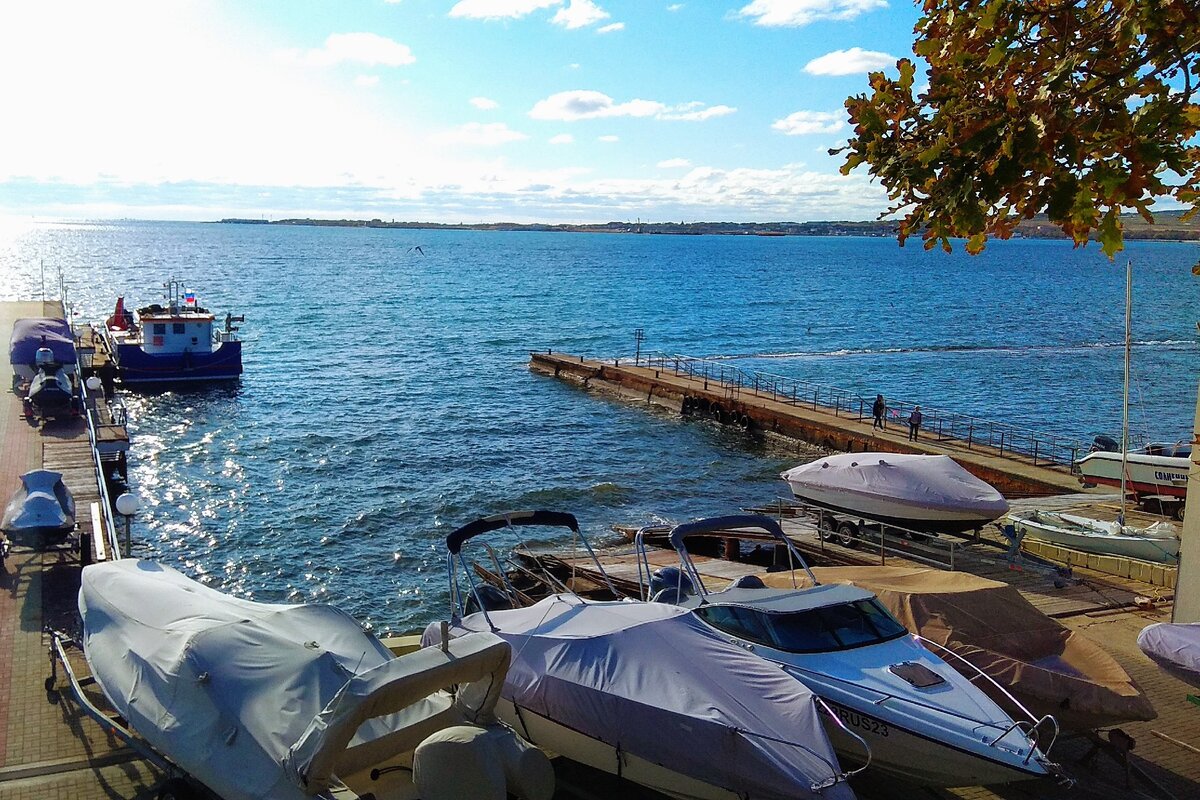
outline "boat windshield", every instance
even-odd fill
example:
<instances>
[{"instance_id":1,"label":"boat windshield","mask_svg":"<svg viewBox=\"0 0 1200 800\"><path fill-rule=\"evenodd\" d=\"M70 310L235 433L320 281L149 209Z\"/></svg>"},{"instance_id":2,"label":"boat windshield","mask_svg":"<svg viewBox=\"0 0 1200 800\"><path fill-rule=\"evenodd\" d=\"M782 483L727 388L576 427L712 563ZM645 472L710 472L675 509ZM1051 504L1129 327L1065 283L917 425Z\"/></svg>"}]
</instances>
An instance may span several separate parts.
<instances>
[{"instance_id":1,"label":"boat windshield","mask_svg":"<svg viewBox=\"0 0 1200 800\"><path fill-rule=\"evenodd\" d=\"M906 629L875 598L794 612L768 612L746 606L714 604L698 607L695 611L705 622L720 630L748 641L789 652L800 653L826 652L854 648L890 640L905 635Z\"/></svg>"}]
</instances>

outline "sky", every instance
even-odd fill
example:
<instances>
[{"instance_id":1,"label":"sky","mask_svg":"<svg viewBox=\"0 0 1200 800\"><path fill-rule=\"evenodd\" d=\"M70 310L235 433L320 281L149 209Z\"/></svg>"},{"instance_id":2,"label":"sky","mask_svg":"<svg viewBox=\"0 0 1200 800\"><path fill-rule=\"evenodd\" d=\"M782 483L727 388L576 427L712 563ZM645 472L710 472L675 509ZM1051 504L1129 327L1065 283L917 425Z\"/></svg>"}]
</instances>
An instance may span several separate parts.
<instances>
[{"instance_id":1,"label":"sky","mask_svg":"<svg viewBox=\"0 0 1200 800\"><path fill-rule=\"evenodd\" d=\"M331 0L38 2L5 2L0 9L0 214L19 217L180 219L315 217L447 222L788 221L874 219L887 205L884 191L862 169L840 176L841 157L827 154L848 137L844 98L867 90L867 74L910 54L918 11L910 0Z\"/></svg>"}]
</instances>

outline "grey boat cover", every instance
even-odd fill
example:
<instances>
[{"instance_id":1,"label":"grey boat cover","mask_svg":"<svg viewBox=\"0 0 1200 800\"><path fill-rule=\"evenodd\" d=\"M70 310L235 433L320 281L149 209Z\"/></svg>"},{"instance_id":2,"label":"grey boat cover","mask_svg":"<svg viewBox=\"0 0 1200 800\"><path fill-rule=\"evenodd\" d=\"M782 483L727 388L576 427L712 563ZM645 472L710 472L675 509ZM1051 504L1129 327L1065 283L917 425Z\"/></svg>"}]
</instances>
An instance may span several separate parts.
<instances>
[{"instance_id":1,"label":"grey boat cover","mask_svg":"<svg viewBox=\"0 0 1200 800\"><path fill-rule=\"evenodd\" d=\"M225 800L295 800L324 793L337 775L348 776L410 751L431 733L468 720L490 723L510 653L508 645L488 634L458 640L449 655L434 647L397 659L350 616L329 605L260 604L222 594L152 561L126 559L84 567L79 601L85 654L95 677L110 702L149 743ZM470 684L455 699L437 690L457 683Z\"/></svg>"},{"instance_id":2,"label":"grey boat cover","mask_svg":"<svg viewBox=\"0 0 1200 800\"><path fill-rule=\"evenodd\" d=\"M34 365L36 351L43 346L51 349L57 362L64 365L69 365L73 370L76 360L74 338L68 323L64 319L52 318L22 318L15 321L10 341L10 362L19 376L27 380L31 379L36 372Z\"/></svg>"},{"instance_id":3,"label":"grey boat cover","mask_svg":"<svg viewBox=\"0 0 1200 800\"><path fill-rule=\"evenodd\" d=\"M514 655L502 695L521 707L625 752L755 800L813 797L817 786L833 783L840 770L821 723L811 691L779 667L724 640L683 608L658 603L594 602L563 593L524 608L488 612L497 635L511 643ZM465 617L455 632L492 630L483 612ZM820 790L821 798L853 798L844 780ZM422 643L433 644L440 638L440 630L430 625Z\"/></svg>"},{"instance_id":4,"label":"grey boat cover","mask_svg":"<svg viewBox=\"0 0 1200 800\"><path fill-rule=\"evenodd\" d=\"M815 489L873 495L927 508L965 511L997 518L1008 512L1008 503L996 489L973 475L948 456L865 452L833 455L791 469L781 474L785 480Z\"/></svg>"},{"instance_id":5,"label":"grey boat cover","mask_svg":"<svg viewBox=\"0 0 1200 800\"><path fill-rule=\"evenodd\" d=\"M1145 654L1177 676L1194 686L1200 687L1200 623L1154 623L1143 629L1137 639L1138 646Z\"/></svg>"},{"instance_id":6,"label":"grey boat cover","mask_svg":"<svg viewBox=\"0 0 1200 800\"><path fill-rule=\"evenodd\" d=\"M9 533L52 534L56 532L64 535L74 529L75 521L75 500L63 483L61 473L48 470L33 470L21 476L22 485L12 496L6 508L0 528Z\"/></svg>"}]
</instances>

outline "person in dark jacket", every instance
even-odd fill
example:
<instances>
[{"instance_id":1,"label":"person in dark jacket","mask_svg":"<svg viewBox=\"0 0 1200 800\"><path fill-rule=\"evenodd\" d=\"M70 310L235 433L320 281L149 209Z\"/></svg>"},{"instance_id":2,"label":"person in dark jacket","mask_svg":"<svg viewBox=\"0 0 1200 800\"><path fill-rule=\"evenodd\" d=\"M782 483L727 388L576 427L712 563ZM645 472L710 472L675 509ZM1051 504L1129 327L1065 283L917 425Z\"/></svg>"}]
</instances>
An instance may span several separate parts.
<instances>
[{"instance_id":1,"label":"person in dark jacket","mask_svg":"<svg viewBox=\"0 0 1200 800\"><path fill-rule=\"evenodd\" d=\"M877 428L886 430L885 414L886 412L886 404L882 394L878 394L872 406L872 412L874 419L873 426L873 430Z\"/></svg>"},{"instance_id":2,"label":"person in dark jacket","mask_svg":"<svg viewBox=\"0 0 1200 800\"><path fill-rule=\"evenodd\" d=\"M908 419L908 423L910 428L908 440L917 441L920 426L922 422L923 416L920 411L920 406L915 406Z\"/></svg>"}]
</instances>

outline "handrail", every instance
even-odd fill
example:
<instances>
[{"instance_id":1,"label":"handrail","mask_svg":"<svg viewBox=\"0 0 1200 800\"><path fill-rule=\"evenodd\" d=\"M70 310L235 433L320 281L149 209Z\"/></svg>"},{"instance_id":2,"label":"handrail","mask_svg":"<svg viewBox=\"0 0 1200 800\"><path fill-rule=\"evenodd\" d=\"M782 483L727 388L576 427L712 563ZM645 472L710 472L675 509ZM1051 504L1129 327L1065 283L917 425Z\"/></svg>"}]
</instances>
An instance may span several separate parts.
<instances>
[{"instance_id":1,"label":"handrail","mask_svg":"<svg viewBox=\"0 0 1200 800\"><path fill-rule=\"evenodd\" d=\"M113 506L98 449L98 439L95 427L95 407L85 382L81 382L80 385L93 468L101 500L101 511L103 518L105 531L100 532L105 539L113 560L117 560L123 557L113 516ZM97 397L96 402L101 401Z\"/></svg>"},{"instance_id":2,"label":"handrail","mask_svg":"<svg viewBox=\"0 0 1200 800\"><path fill-rule=\"evenodd\" d=\"M1053 726L1054 732L1049 745L1042 750L1043 755L1048 755L1051 748L1056 741L1060 732L1060 728L1056 718L1048 714L1038 718L1002 685L975 665L951 649L917 633L912 633L913 638L923 643L932 645L941 651L952 656L965 664L990 683L1027 716L1028 720L1016 721L999 736L988 745L993 746L1015 728L1023 724L1032 725L1027 738L1045 722L1049 720ZM1038 738L1032 737L1035 744Z\"/></svg>"},{"instance_id":3,"label":"handrail","mask_svg":"<svg viewBox=\"0 0 1200 800\"><path fill-rule=\"evenodd\" d=\"M850 415L859 420L869 419L873 402L856 391L755 370L747 370L723 361L652 351L638 356L634 363L673 372L692 379L718 383L733 399L744 392L790 405L830 409L836 415ZM1008 423L989 420L977 416L922 406L922 433L938 440L964 441L968 449L984 446L1031 457L1034 464L1045 463L1069 466L1087 449L1074 440ZM910 411L921 404L906 400L889 399L886 404L893 422L904 424Z\"/></svg>"}]
</instances>

